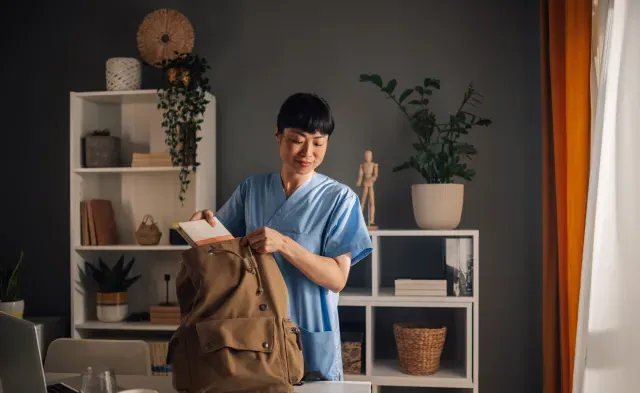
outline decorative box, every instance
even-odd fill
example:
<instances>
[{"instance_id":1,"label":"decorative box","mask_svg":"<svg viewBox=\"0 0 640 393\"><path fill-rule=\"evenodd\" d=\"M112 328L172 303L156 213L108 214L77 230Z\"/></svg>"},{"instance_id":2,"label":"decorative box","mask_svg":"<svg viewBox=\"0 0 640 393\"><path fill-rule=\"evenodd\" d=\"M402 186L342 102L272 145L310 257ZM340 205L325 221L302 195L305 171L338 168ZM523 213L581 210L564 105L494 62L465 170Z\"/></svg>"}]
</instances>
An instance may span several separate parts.
<instances>
[{"instance_id":1,"label":"decorative box","mask_svg":"<svg viewBox=\"0 0 640 393\"><path fill-rule=\"evenodd\" d=\"M363 346L363 334L358 332L341 332L342 350L343 374L362 374Z\"/></svg>"},{"instance_id":2,"label":"decorative box","mask_svg":"<svg viewBox=\"0 0 640 393\"><path fill-rule=\"evenodd\" d=\"M84 166L88 168L109 167L116 167L120 166L120 160L121 142L119 137L111 136L108 130L100 130L84 137L82 141L84 164Z\"/></svg>"}]
</instances>

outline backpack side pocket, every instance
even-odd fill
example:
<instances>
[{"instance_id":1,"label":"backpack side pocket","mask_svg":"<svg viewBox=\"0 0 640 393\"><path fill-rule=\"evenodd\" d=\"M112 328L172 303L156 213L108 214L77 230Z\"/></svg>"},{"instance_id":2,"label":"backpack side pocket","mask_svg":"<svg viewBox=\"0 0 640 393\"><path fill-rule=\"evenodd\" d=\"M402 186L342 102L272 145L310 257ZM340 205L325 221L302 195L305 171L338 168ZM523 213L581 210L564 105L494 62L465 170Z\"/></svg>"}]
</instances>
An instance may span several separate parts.
<instances>
[{"instance_id":1,"label":"backpack side pocket","mask_svg":"<svg viewBox=\"0 0 640 393\"><path fill-rule=\"evenodd\" d=\"M284 334L285 359L290 384L295 385L300 383L304 375L304 362L302 348L302 340L300 330L296 324L291 320L285 317L282 321Z\"/></svg>"}]
</instances>

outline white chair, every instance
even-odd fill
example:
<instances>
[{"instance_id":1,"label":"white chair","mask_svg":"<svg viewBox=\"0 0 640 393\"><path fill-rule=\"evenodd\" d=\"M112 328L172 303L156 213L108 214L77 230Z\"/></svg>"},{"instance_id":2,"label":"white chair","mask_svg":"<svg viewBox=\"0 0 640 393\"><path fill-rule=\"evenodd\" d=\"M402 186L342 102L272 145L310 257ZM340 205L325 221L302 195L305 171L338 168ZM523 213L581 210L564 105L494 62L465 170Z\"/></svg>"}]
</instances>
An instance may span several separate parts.
<instances>
[{"instance_id":1,"label":"white chair","mask_svg":"<svg viewBox=\"0 0 640 393\"><path fill-rule=\"evenodd\" d=\"M51 342L47 350L43 371L53 373L82 373L88 366L101 368L105 367L112 368L117 375L152 375L150 351L148 344L144 341L138 340L85 339L60 338Z\"/></svg>"}]
</instances>

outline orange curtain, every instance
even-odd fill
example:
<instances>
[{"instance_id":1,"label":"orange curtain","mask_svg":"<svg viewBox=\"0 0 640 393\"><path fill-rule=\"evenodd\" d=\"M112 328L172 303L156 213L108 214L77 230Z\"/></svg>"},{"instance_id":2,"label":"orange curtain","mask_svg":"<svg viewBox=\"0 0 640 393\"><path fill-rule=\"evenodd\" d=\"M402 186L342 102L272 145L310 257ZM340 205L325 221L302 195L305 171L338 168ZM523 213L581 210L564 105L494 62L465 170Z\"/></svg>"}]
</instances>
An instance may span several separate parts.
<instances>
[{"instance_id":1,"label":"orange curtain","mask_svg":"<svg viewBox=\"0 0 640 393\"><path fill-rule=\"evenodd\" d=\"M543 295L542 303L543 343L543 393L571 393L580 283L589 171L591 110L590 97L591 23L592 5L590 0L541 0L540 10L543 129Z\"/></svg>"}]
</instances>

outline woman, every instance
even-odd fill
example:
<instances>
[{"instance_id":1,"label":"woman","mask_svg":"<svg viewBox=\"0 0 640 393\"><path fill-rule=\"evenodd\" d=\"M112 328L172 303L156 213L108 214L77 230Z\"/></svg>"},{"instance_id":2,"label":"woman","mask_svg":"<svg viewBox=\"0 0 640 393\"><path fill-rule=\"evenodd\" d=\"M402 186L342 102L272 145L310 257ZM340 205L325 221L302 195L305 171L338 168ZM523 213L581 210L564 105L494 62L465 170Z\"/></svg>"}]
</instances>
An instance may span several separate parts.
<instances>
[{"instance_id":1,"label":"woman","mask_svg":"<svg viewBox=\"0 0 640 393\"><path fill-rule=\"evenodd\" d=\"M241 244L248 244L259 253L273 253L288 288L290 317L300 328L302 333L303 353L307 370L327 380L343 380L338 313L338 294L346 284L351 267L371 252L371 240L362 214L358 196L348 187L315 171L323 161L334 126L334 121L328 104L321 97L305 93L298 93L289 97L283 104L278 115L275 136L279 148L282 164L280 172L250 176L241 183L229 199L214 216L236 237L242 237ZM206 219L214 226L213 214L210 210L194 213L191 220Z\"/></svg>"}]
</instances>

